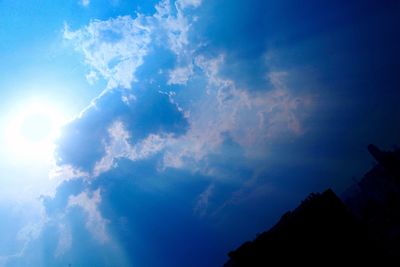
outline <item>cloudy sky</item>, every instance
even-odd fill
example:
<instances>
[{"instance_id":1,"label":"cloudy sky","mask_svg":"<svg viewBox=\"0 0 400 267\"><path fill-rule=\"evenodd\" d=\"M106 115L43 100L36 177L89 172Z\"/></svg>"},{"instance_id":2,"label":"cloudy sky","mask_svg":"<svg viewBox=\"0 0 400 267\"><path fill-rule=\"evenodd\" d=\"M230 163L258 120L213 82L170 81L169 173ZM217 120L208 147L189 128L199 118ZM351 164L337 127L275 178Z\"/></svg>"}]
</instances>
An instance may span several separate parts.
<instances>
[{"instance_id":1,"label":"cloudy sky","mask_svg":"<svg viewBox=\"0 0 400 267\"><path fill-rule=\"evenodd\" d=\"M400 143L400 97L398 75L400 56L400 3L394 0L373 1L365 0L340 1L252 0L70 0L66 1L42 0L0 0L0 266L89 266L210 267L223 266L228 252L273 225L286 210L294 208L307 194L331 187L339 194L371 166L372 160L366 151L366 144L374 143L387 150Z\"/></svg>"}]
</instances>

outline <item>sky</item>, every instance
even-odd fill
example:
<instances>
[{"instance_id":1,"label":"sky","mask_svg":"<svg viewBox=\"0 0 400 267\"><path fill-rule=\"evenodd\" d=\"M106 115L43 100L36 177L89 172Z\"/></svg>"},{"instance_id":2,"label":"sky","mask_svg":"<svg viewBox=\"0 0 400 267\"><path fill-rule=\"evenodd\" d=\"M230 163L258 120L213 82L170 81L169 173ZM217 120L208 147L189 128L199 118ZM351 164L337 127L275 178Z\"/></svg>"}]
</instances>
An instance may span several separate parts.
<instances>
[{"instance_id":1,"label":"sky","mask_svg":"<svg viewBox=\"0 0 400 267\"><path fill-rule=\"evenodd\" d=\"M227 260L227 253L272 226L285 211L295 208L309 193L331 188L339 194L363 175L374 164L365 147L371 142L387 150L400 144L400 96L398 76L400 57L400 2L393 0L374 1L366 0L337 1L257 0L70 0L66 1L34 0L0 0L0 218L0 266L86 266L187 267L222 266Z\"/></svg>"}]
</instances>

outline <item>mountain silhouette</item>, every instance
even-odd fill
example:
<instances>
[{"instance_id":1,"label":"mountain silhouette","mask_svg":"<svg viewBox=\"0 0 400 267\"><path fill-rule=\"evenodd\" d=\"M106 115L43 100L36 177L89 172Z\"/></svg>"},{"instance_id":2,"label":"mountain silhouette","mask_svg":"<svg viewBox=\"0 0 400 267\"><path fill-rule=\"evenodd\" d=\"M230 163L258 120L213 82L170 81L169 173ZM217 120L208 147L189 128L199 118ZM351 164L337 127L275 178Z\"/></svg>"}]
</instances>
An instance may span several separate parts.
<instances>
[{"instance_id":1,"label":"mountain silhouette","mask_svg":"<svg viewBox=\"0 0 400 267\"><path fill-rule=\"evenodd\" d=\"M223 267L252 267L279 266L292 263L319 266L329 265L362 264L391 266L400 264L398 256L400 251L400 150L388 151L383 151L374 145L369 145L368 150L378 163L363 176L361 180L347 189L339 198L332 189L328 189L322 193L311 193L297 208L284 214L278 223L269 230L260 234L255 240L246 242L236 249L228 254L229 260Z\"/></svg>"}]
</instances>

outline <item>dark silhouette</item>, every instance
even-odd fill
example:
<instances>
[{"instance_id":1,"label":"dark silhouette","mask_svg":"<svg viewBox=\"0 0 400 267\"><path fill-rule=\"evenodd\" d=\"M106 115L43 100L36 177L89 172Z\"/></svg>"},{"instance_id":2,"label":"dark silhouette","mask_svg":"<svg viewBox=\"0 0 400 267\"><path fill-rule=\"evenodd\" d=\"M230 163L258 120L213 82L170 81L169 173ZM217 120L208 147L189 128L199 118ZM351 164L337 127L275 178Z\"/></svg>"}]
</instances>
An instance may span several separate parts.
<instances>
[{"instance_id":1,"label":"dark silhouette","mask_svg":"<svg viewBox=\"0 0 400 267\"><path fill-rule=\"evenodd\" d=\"M349 188L342 197L344 202L356 217L360 221L366 225L368 238L374 242L384 254L385 259L395 262L399 264L400 262L398 255L400 251L400 150L388 151L383 151L373 145L369 145L368 149L378 163L368 172L364 176L360 182Z\"/></svg>"},{"instance_id":2,"label":"dark silhouette","mask_svg":"<svg viewBox=\"0 0 400 267\"><path fill-rule=\"evenodd\" d=\"M400 156L400 152L398 149L394 151L384 151L380 150L376 145L370 144L368 147L368 149L371 154L376 160L380 165L381 165L389 172L397 178L400 178Z\"/></svg>"},{"instance_id":3,"label":"dark silhouette","mask_svg":"<svg viewBox=\"0 0 400 267\"><path fill-rule=\"evenodd\" d=\"M398 265L400 261L398 257L400 250L400 150L390 151L383 151L373 145L369 145L368 150L376 160L378 164L371 169L360 181L349 188L343 195L341 200L330 188L321 194L312 193L295 209L284 214L279 222L268 231L261 234L253 241L246 242L237 249L228 254L230 259L224 266L226 267L279 266L290 263L324 266L334 263L340 266L350 263L357 264L379 265L391 263L390 265Z\"/></svg>"},{"instance_id":4,"label":"dark silhouette","mask_svg":"<svg viewBox=\"0 0 400 267\"><path fill-rule=\"evenodd\" d=\"M316 264L318 259L325 259L331 262L341 263L356 262L358 258L362 258L364 254L371 255L372 260L371 248L365 234L365 230L331 189L321 194L312 194L305 200L294 211L285 213L279 222L272 228L259 236L254 241L245 243L236 250L229 253L230 261L224 266L228 267L245 266L276 266L276 263L285 264L295 261L296 263L309 264Z\"/></svg>"}]
</instances>

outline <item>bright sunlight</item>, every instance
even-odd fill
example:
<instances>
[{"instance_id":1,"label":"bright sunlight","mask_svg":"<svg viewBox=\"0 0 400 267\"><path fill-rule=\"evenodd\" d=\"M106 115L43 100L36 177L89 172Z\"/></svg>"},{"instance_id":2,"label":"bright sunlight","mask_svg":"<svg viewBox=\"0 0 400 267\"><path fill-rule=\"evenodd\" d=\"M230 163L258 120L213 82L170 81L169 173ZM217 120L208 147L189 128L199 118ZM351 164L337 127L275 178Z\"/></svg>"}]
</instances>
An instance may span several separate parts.
<instances>
[{"instance_id":1,"label":"bright sunlight","mask_svg":"<svg viewBox=\"0 0 400 267\"><path fill-rule=\"evenodd\" d=\"M8 146L7 151L15 158L19 160L30 161L50 161L53 159L54 145L54 141L60 133L60 128L66 121L66 119L62 112L52 105L42 102L34 101L11 113L9 117L6 129L6 146Z\"/></svg>"}]
</instances>

